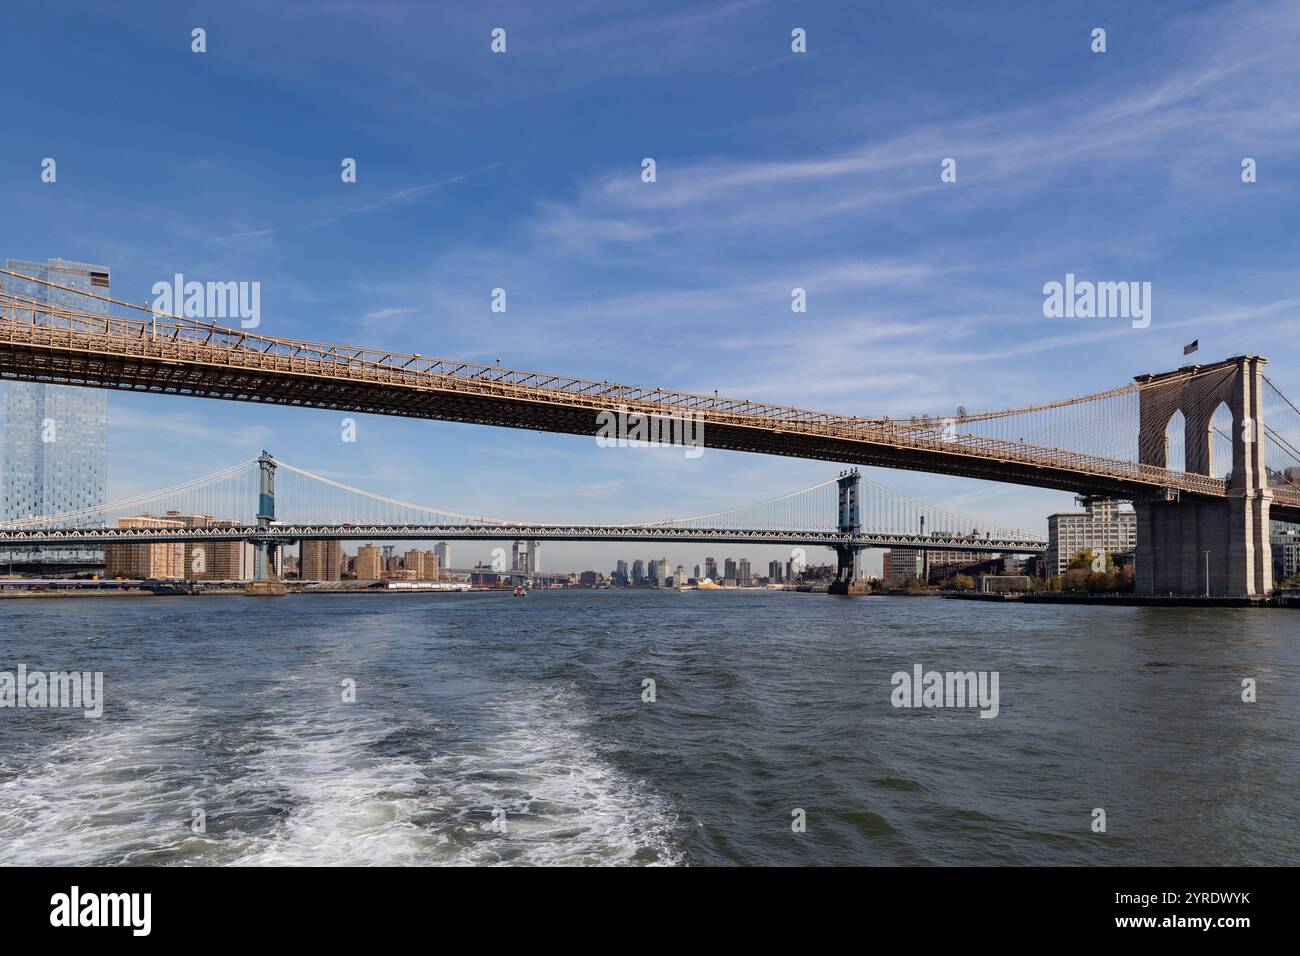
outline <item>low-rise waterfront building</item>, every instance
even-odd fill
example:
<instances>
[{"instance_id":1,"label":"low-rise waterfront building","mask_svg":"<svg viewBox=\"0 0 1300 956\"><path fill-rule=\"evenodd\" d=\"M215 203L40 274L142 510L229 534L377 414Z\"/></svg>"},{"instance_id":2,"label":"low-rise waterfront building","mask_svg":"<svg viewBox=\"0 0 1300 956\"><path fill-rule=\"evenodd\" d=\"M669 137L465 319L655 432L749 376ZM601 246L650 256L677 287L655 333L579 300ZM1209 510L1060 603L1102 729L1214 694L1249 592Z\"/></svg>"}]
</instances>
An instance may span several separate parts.
<instances>
[{"instance_id":1,"label":"low-rise waterfront building","mask_svg":"<svg viewBox=\"0 0 1300 956\"><path fill-rule=\"evenodd\" d=\"M1047 574L1053 576L1064 574L1073 558L1083 551L1118 553L1132 552L1136 550L1137 527L1136 513L1131 509L1121 507L1119 502L1111 499L1079 499L1085 508L1084 512L1052 514L1048 518Z\"/></svg>"}]
</instances>

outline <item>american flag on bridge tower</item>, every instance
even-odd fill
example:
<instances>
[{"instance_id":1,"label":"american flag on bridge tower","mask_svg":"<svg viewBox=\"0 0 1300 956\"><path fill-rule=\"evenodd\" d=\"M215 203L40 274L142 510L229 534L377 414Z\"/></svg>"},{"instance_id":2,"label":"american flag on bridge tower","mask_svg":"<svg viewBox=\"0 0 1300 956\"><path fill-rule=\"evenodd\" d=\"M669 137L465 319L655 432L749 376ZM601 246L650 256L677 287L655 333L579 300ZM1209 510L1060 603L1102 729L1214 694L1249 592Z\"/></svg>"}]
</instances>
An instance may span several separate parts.
<instances>
[{"instance_id":1,"label":"american flag on bridge tower","mask_svg":"<svg viewBox=\"0 0 1300 956\"><path fill-rule=\"evenodd\" d=\"M1199 347L1199 338L1184 347L1183 354L1186 356L1198 351Z\"/></svg>"}]
</instances>

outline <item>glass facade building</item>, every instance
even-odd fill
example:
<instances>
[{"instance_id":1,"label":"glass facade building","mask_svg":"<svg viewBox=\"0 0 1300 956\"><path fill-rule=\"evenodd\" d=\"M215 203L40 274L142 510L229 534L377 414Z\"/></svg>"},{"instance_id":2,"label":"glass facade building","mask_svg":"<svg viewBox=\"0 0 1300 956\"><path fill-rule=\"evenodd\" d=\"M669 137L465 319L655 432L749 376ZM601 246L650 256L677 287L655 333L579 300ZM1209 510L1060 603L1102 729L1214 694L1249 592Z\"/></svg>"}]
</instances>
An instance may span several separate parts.
<instances>
[{"instance_id":1,"label":"glass facade building","mask_svg":"<svg viewBox=\"0 0 1300 956\"><path fill-rule=\"evenodd\" d=\"M0 520L12 520L99 506L106 501L107 394L104 390L38 383L0 382ZM78 294L74 289L108 295L110 274L107 267L56 259L43 263L8 259L7 269L56 284L59 289L2 275L5 291L30 299L105 315L107 304ZM97 562L103 559L101 549L29 549L0 553L0 561Z\"/></svg>"}]
</instances>

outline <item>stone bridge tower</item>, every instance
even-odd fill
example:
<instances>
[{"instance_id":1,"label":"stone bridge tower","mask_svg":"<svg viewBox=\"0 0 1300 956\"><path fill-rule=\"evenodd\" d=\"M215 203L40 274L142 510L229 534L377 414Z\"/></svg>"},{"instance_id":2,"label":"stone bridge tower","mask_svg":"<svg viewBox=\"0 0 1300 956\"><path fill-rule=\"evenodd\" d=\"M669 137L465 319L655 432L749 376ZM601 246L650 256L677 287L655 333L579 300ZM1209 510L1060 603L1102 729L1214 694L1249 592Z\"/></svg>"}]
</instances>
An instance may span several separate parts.
<instances>
[{"instance_id":1,"label":"stone bridge tower","mask_svg":"<svg viewBox=\"0 0 1300 956\"><path fill-rule=\"evenodd\" d=\"M1185 427L1185 472L1221 478L1228 472L1227 499L1168 494L1162 500L1134 501L1137 517L1136 592L1152 594L1205 594L1242 596L1266 594L1273 588L1269 517L1272 494L1268 486L1262 423L1263 367L1267 360L1257 356L1240 356L1218 363L1165 373L1139 376L1139 464L1168 467L1167 428L1175 413L1183 412ZM1213 416L1221 404L1231 412L1232 463L1213 461Z\"/></svg>"}]
</instances>

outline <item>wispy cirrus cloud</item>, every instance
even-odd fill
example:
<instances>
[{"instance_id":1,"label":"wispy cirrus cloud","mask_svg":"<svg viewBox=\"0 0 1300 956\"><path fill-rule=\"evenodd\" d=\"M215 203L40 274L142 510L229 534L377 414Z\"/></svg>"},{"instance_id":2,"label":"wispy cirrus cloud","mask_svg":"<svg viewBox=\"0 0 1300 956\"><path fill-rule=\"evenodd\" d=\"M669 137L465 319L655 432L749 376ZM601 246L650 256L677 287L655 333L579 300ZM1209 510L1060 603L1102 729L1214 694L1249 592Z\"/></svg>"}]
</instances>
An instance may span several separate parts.
<instances>
[{"instance_id":1,"label":"wispy cirrus cloud","mask_svg":"<svg viewBox=\"0 0 1300 956\"><path fill-rule=\"evenodd\" d=\"M365 313L361 318L363 322L379 322L416 314L418 310L411 307L386 307Z\"/></svg>"},{"instance_id":2,"label":"wispy cirrus cloud","mask_svg":"<svg viewBox=\"0 0 1300 956\"><path fill-rule=\"evenodd\" d=\"M463 181L487 171L500 167L502 163L498 161L434 182L403 188L359 207L358 212L367 212L391 206L416 203L426 200L438 190Z\"/></svg>"}]
</instances>

